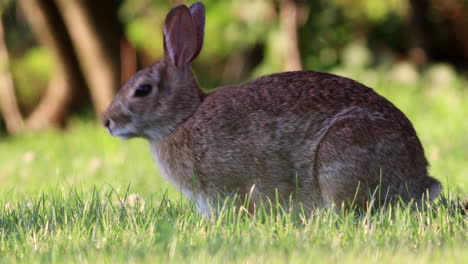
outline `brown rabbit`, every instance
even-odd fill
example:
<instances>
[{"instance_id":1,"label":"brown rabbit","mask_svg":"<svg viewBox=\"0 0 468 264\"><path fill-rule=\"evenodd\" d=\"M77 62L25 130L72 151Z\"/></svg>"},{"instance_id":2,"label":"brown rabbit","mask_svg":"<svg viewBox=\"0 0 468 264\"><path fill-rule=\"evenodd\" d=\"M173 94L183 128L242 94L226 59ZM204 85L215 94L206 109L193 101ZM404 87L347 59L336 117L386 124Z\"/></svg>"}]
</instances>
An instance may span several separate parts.
<instances>
[{"instance_id":1,"label":"brown rabbit","mask_svg":"<svg viewBox=\"0 0 468 264\"><path fill-rule=\"evenodd\" d=\"M202 48L204 33L204 5L198 2L189 7L179 4L167 14L164 29L165 58L138 72L120 91L103 116L103 123L111 134L122 138L143 137L147 139L163 176L196 203L198 209L207 215L218 198L224 199L234 194L249 195L254 203L266 198L274 200L280 197L284 201L289 199L308 208L327 205L331 201L339 205L350 203L364 206L374 194L383 199L401 198L404 202L419 201L427 194L431 200L438 196L442 188L440 182L429 176L423 148L411 123L399 109L369 88L355 81L331 74L309 71L285 72L262 77L239 86L222 87L208 94L202 93L190 66Z\"/></svg>"}]
</instances>

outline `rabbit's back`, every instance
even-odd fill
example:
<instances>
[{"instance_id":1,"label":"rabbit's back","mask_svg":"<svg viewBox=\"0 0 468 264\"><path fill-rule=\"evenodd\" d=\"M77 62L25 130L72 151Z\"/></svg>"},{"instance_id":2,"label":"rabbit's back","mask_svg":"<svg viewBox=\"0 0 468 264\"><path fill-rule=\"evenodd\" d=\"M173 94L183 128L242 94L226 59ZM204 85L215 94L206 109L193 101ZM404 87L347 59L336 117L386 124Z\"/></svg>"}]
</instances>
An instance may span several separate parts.
<instances>
[{"instance_id":1,"label":"rabbit's back","mask_svg":"<svg viewBox=\"0 0 468 264\"><path fill-rule=\"evenodd\" d=\"M402 132L402 136L409 138L417 137L410 122L401 111L390 102L367 87L353 80L331 74L311 71L297 71L274 74L262 77L239 86L226 87L220 88L207 95L202 104L189 122L190 129L210 134L210 137L203 137L204 140L222 141L227 138L233 139L241 137L247 140L260 141L265 137L272 140L268 144L280 143L284 141L295 142L302 144L301 140L309 140L337 117L353 109L360 109L361 113L378 114L384 118L391 121L393 126Z\"/></svg>"}]
</instances>

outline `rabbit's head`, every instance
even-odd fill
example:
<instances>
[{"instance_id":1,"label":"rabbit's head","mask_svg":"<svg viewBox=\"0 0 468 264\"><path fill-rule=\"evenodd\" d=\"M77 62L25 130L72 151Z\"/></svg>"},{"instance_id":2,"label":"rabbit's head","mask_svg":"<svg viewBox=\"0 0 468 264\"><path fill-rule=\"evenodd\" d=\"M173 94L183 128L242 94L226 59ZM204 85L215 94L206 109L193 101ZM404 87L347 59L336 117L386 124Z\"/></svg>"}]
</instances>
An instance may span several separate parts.
<instances>
[{"instance_id":1,"label":"rabbit's head","mask_svg":"<svg viewBox=\"0 0 468 264\"><path fill-rule=\"evenodd\" d=\"M191 70L190 65L199 53L203 43L205 17L203 4L198 2L189 7L182 5L173 8L166 17L164 28L164 48L165 54L163 59L140 71L131 78L118 93L103 115L102 121L112 135L127 139L133 137L142 137L150 139L162 139L187 119L192 116L201 102L203 95Z\"/></svg>"}]
</instances>

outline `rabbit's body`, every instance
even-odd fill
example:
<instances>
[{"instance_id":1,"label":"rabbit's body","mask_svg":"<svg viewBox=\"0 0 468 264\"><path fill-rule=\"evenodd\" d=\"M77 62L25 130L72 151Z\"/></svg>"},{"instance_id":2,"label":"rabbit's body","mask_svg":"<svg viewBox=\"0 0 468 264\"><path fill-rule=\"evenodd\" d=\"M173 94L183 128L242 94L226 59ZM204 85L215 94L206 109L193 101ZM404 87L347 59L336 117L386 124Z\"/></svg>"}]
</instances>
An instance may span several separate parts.
<instances>
[{"instance_id":1,"label":"rabbit's body","mask_svg":"<svg viewBox=\"0 0 468 264\"><path fill-rule=\"evenodd\" d=\"M416 197L422 197L424 191L437 182L427 176L427 166L422 147L408 119L392 104L369 88L349 79L329 74L307 71L269 75L237 87L223 87L205 96L194 114L163 140L150 141L153 152L166 178L196 202L202 212L208 210L207 202L236 193L243 197L250 194L253 201L261 197L275 200L276 191L285 202L290 198L308 207L319 206L332 200L337 203L354 201L358 206L368 201L368 194L380 186L382 192L388 192L387 198L399 195L406 201Z\"/></svg>"},{"instance_id":2,"label":"rabbit's body","mask_svg":"<svg viewBox=\"0 0 468 264\"><path fill-rule=\"evenodd\" d=\"M203 43L204 11L202 3L196 3L189 8L184 5L176 6L167 16L164 29L165 51L164 59L137 73L120 91L103 116L103 122L111 134L125 138L143 137L148 139L157 162L165 178L185 193L190 199L195 200L200 211L208 213L213 204L235 194L242 198L249 196L253 204L265 198L288 205L290 200L306 207L322 206L330 202L363 205L373 196L383 199L400 197L407 202L411 200L420 201L426 192L432 200L441 190L440 183L427 175L427 164L421 144L409 120L395 106L368 87L346 78L324 73L308 71L289 72L265 76L243 85L220 88L206 95L202 92L189 66L200 51Z\"/></svg>"}]
</instances>

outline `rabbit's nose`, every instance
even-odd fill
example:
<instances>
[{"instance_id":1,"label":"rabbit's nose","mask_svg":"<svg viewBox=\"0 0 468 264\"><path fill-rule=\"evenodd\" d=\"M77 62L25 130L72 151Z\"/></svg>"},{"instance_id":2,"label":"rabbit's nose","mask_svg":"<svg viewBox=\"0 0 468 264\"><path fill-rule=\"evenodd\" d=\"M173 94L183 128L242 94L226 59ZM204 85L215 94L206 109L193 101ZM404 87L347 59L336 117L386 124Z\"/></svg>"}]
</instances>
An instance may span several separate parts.
<instances>
[{"instance_id":1,"label":"rabbit's nose","mask_svg":"<svg viewBox=\"0 0 468 264\"><path fill-rule=\"evenodd\" d=\"M102 122L103 124L106 128L108 132L112 135L112 129L114 121L113 123L112 119L108 118L105 119L103 119Z\"/></svg>"},{"instance_id":2,"label":"rabbit's nose","mask_svg":"<svg viewBox=\"0 0 468 264\"><path fill-rule=\"evenodd\" d=\"M111 118L104 118L102 121L102 123L108 130L112 127L114 122L113 121Z\"/></svg>"}]
</instances>

